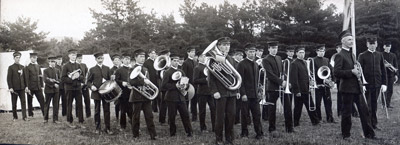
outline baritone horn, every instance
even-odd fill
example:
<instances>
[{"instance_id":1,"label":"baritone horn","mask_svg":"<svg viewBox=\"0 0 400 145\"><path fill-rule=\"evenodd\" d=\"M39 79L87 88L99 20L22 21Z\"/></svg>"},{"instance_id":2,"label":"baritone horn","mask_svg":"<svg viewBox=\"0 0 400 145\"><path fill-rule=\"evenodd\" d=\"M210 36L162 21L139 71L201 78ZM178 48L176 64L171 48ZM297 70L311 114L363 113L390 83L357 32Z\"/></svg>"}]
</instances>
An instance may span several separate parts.
<instances>
[{"instance_id":1,"label":"baritone horn","mask_svg":"<svg viewBox=\"0 0 400 145\"><path fill-rule=\"evenodd\" d=\"M310 105L314 102L316 102L316 90L315 90L317 87L315 75L315 68L314 59L312 58L308 58L306 61L308 73L309 79L309 93L310 91L309 98L309 111L314 111L316 110L316 106L314 103L314 106Z\"/></svg>"},{"instance_id":2,"label":"baritone horn","mask_svg":"<svg viewBox=\"0 0 400 145\"><path fill-rule=\"evenodd\" d=\"M178 89L183 96L188 96L189 100L190 100L194 97L195 91L195 90L192 84L189 83L189 78L184 76L183 76L182 72L178 71L177 71L172 74L171 79L175 81L178 81L176 85ZM183 85L185 87L179 87Z\"/></svg>"},{"instance_id":3,"label":"baritone horn","mask_svg":"<svg viewBox=\"0 0 400 145\"><path fill-rule=\"evenodd\" d=\"M165 55L161 55L157 57L154 61L153 68L154 66L155 70L160 71L160 77L162 80L164 72L169 66L170 68L171 61L169 57Z\"/></svg>"},{"instance_id":4,"label":"baritone horn","mask_svg":"<svg viewBox=\"0 0 400 145\"><path fill-rule=\"evenodd\" d=\"M213 57L207 57L206 62L206 66L209 72L215 76L227 89L232 90L237 90L241 85L242 79L240 75L235 69L229 62L226 58L220 51L217 46L218 40L215 40L204 50L202 54L206 54L208 53Z\"/></svg>"},{"instance_id":5,"label":"baritone horn","mask_svg":"<svg viewBox=\"0 0 400 145\"><path fill-rule=\"evenodd\" d=\"M157 96L159 92L159 89L151 82L142 86L136 87L137 86L132 86L130 87L134 89L148 99L150 100L154 100ZM141 73L142 67L140 66L138 66L134 68L130 75L130 79L135 79L133 78L139 77L145 79L147 79L147 77Z\"/></svg>"},{"instance_id":6,"label":"baritone horn","mask_svg":"<svg viewBox=\"0 0 400 145\"><path fill-rule=\"evenodd\" d=\"M334 86L334 82L331 79L331 71L329 67L325 65L323 66L322 66L318 69L317 74L318 77L323 80L324 84L325 85L331 88Z\"/></svg>"}]
</instances>

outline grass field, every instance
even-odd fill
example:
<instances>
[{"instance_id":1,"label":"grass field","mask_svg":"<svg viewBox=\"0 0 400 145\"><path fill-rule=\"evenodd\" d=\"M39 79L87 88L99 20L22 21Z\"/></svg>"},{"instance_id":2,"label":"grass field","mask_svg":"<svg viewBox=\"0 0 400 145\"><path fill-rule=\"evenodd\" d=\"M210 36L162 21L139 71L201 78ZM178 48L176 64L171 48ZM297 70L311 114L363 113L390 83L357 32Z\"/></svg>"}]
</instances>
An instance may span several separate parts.
<instances>
[{"instance_id":1,"label":"grass field","mask_svg":"<svg viewBox=\"0 0 400 145\"><path fill-rule=\"evenodd\" d=\"M169 126L163 126L158 123L158 113L154 113L154 121L156 126L157 136L157 140L151 141L149 137L143 115L141 117L141 134L139 138L134 139L130 130L126 130L122 132L119 131L119 125L116 121L114 113L114 106L111 105L112 114L111 115L111 128L115 135L99 134L94 134L95 127L93 117L85 119L84 125L88 128L84 129L78 128L73 130L67 126L65 117L59 117L62 122L61 124L54 124L50 122L46 124L42 123L43 118L39 109L35 110L35 117L26 122L20 119L14 122L12 120L12 113L0 113L0 143L13 144L42 144L46 145L61 144L72 144L76 145L85 144L107 145L112 144L155 144L164 145L187 144L214 144L215 140L215 135L211 132L210 121L208 114L207 115L208 128L210 132L206 133L201 133L198 121L192 123L194 133L193 137L186 137L182 124L179 117L177 117L177 135L174 137L169 137ZM376 132L377 137L382 138L378 140L363 139L362 134L361 126L359 118L352 118L353 124L351 132L352 136L350 140L343 140L341 136L340 127L340 118L337 117L336 108L336 93L333 92L333 108L336 124L328 123L324 120L319 126L312 126L307 114L303 111L300 126L295 128L295 133L287 134L284 130L284 123L283 114L277 114L277 131L272 133L268 133L268 121L262 121L264 138L259 140L254 139L255 135L252 125L248 126L249 132L249 138L240 138L240 124L234 126L236 138L234 144L286 144L290 145L337 144L355 145L364 144L389 145L396 145L400 144L400 86L395 86L392 104L395 108L389 109L390 119L387 119L381 106L379 106L378 115L378 125L382 130ZM21 113L18 112L19 118L22 118ZM94 113L93 106L92 107L92 115ZM325 119L324 110L323 117ZM105 124L102 124L103 129Z\"/></svg>"}]
</instances>

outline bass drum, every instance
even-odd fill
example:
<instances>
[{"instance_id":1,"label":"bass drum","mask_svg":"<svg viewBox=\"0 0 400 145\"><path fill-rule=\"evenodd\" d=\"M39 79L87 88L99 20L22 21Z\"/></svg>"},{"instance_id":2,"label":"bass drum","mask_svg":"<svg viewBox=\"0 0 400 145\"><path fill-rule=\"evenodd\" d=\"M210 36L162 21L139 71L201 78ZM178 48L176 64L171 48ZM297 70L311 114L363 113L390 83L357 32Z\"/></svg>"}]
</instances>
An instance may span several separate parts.
<instances>
[{"instance_id":1,"label":"bass drum","mask_svg":"<svg viewBox=\"0 0 400 145\"><path fill-rule=\"evenodd\" d=\"M122 93L122 89L120 88L116 82L117 81L113 81L109 80L109 81L104 82L100 87L98 91L103 99L107 102L112 102L116 100L120 97Z\"/></svg>"}]
</instances>

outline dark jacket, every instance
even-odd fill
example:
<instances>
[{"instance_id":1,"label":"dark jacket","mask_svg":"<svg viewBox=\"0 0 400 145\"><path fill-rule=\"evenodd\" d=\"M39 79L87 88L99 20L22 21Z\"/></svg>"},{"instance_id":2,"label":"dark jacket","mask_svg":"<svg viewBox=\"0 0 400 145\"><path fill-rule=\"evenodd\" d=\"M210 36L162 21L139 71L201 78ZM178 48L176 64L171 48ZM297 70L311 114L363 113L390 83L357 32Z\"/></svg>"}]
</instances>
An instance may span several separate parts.
<instances>
[{"instance_id":1,"label":"dark jacket","mask_svg":"<svg viewBox=\"0 0 400 145\"><path fill-rule=\"evenodd\" d=\"M186 101L186 99L180 92L176 86L176 82L177 84L178 80L175 81L171 78L173 73L177 71L181 71L183 76L185 76L185 73L181 70L170 67L170 68L166 70L164 76L162 80L161 88L165 90L166 90L165 99L165 101L171 101L175 102L182 101Z\"/></svg>"},{"instance_id":2,"label":"dark jacket","mask_svg":"<svg viewBox=\"0 0 400 145\"><path fill-rule=\"evenodd\" d=\"M151 101L145 97L140 93L137 90L133 89L132 89L130 94L129 101L130 102L134 102ZM144 79L138 76L136 78L132 79L129 78L129 81L130 85L135 87L139 89L143 87L145 85L144 80ZM147 68L143 67L142 66L141 73L144 75L149 72L148 71ZM132 68L139 66L139 65L135 64Z\"/></svg>"},{"instance_id":3,"label":"dark jacket","mask_svg":"<svg viewBox=\"0 0 400 145\"><path fill-rule=\"evenodd\" d=\"M25 71L23 66L20 64L18 64L14 63L14 64L9 66L7 76L7 81L9 89L18 90L24 90L26 86L26 84L24 76Z\"/></svg>"},{"instance_id":4,"label":"dark jacket","mask_svg":"<svg viewBox=\"0 0 400 145\"><path fill-rule=\"evenodd\" d=\"M335 56L334 71L334 75L336 78L340 80L340 84L338 85L338 89L340 93L352 93L359 94L360 92L360 88L357 77L353 74L351 70L354 68L354 61L356 61L355 56L351 53L353 52L349 51L343 49Z\"/></svg>"},{"instance_id":5,"label":"dark jacket","mask_svg":"<svg viewBox=\"0 0 400 145\"><path fill-rule=\"evenodd\" d=\"M115 66L113 66L110 70L110 75L114 75L116 71L119 67Z\"/></svg>"},{"instance_id":6,"label":"dark jacket","mask_svg":"<svg viewBox=\"0 0 400 145\"><path fill-rule=\"evenodd\" d=\"M306 66L306 62L304 60L296 59L291 63L290 72L290 82L292 86L292 93L296 94L299 93L305 94L309 92L309 80L308 71Z\"/></svg>"},{"instance_id":7,"label":"dark jacket","mask_svg":"<svg viewBox=\"0 0 400 145\"><path fill-rule=\"evenodd\" d=\"M94 86L98 89L96 91L92 91L92 93L91 98L95 100L101 100L101 97L99 93L98 94L98 90L103 83L108 80L110 80L111 72L109 67L103 64L101 68L97 63L95 66L89 69L87 84L90 89L93 85Z\"/></svg>"},{"instance_id":8,"label":"dark jacket","mask_svg":"<svg viewBox=\"0 0 400 145\"><path fill-rule=\"evenodd\" d=\"M150 80L153 84L158 84L157 78L158 80L158 74L154 67L154 61L152 59L148 59L144 62L143 67L147 68L148 72L148 76Z\"/></svg>"},{"instance_id":9,"label":"dark jacket","mask_svg":"<svg viewBox=\"0 0 400 145\"><path fill-rule=\"evenodd\" d=\"M73 63L69 62L65 64L62 69L62 83L64 83L64 89L67 90L81 90L82 88L81 83L84 83L84 78L82 73L80 73L80 77L74 80L70 79L68 75L72 72L80 68L79 64L75 63Z\"/></svg>"},{"instance_id":10,"label":"dark jacket","mask_svg":"<svg viewBox=\"0 0 400 145\"><path fill-rule=\"evenodd\" d=\"M43 86L43 82L42 73L40 69L39 65L30 63L29 65L25 67L25 71L24 74L26 83L29 90L38 90L42 88Z\"/></svg>"},{"instance_id":11,"label":"dark jacket","mask_svg":"<svg viewBox=\"0 0 400 145\"><path fill-rule=\"evenodd\" d=\"M360 63L363 69L363 73L366 80L368 84L365 86L371 87L376 86L374 87L379 87L382 85L387 85L387 82L386 69L384 66L384 62L383 55L379 52L376 51L373 53L367 50L359 55L359 59L358 60Z\"/></svg>"},{"instance_id":12,"label":"dark jacket","mask_svg":"<svg viewBox=\"0 0 400 145\"><path fill-rule=\"evenodd\" d=\"M242 84L240 88L240 96L247 95L248 98L257 98L258 77L258 64L254 61L250 60L246 58L238 64L237 70L242 77Z\"/></svg>"},{"instance_id":13,"label":"dark jacket","mask_svg":"<svg viewBox=\"0 0 400 145\"><path fill-rule=\"evenodd\" d=\"M238 92L238 90L230 90L225 87L212 73L209 73L209 86L211 90L211 94L214 94L218 92L220 93L221 97L235 97ZM234 60L229 56L227 56L226 59L232 66ZM242 79L246 79L244 78L242 77Z\"/></svg>"},{"instance_id":14,"label":"dark jacket","mask_svg":"<svg viewBox=\"0 0 400 145\"><path fill-rule=\"evenodd\" d=\"M60 80L60 74L61 74L59 70L58 69L49 67L44 70L43 78L44 78L45 85L44 92L47 93L54 93L59 92L59 88L56 88L55 85L56 84L60 85L59 84L59 83L49 81L51 80L49 79L53 79L59 82Z\"/></svg>"},{"instance_id":15,"label":"dark jacket","mask_svg":"<svg viewBox=\"0 0 400 145\"><path fill-rule=\"evenodd\" d=\"M86 82L88 81L86 81L88 73L88 68L86 64L82 63L78 64L80 65L80 68L85 81L84 82L82 87L84 88L82 89L87 89L87 85Z\"/></svg>"},{"instance_id":16,"label":"dark jacket","mask_svg":"<svg viewBox=\"0 0 400 145\"><path fill-rule=\"evenodd\" d=\"M315 73L316 83L319 84L323 84L323 80L318 77L317 73L319 68L323 66L328 66L330 70L332 70L332 66L329 63L329 59L324 57L315 57L313 58L314 60L314 65L315 71L314 75ZM331 74L332 76L332 71Z\"/></svg>"},{"instance_id":17,"label":"dark jacket","mask_svg":"<svg viewBox=\"0 0 400 145\"><path fill-rule=\"evenodd\" d=\"M195 64L194 60L188 58L183 62L182 67L183 72L185 72L185 73L189 79L189 83L193 84L193 72L195 65Z\"/></svg>"},{"instance_id":18,"label":"dark jacket","mask_svg":"<svg viewBox=\"0 0 400 145\"><path fill-rule=\"evenodd\" d=\"M127 83L129 82L129 78L131 71L131 69L130 68L126 66L123 66L118 69L117 70L115 74L115 80L122 90L122 96L120 97L129 98L129 96L131 91L128 87L124 87L122 84L122 82L127 82Z\"/></svg>"},{"instance_id":19,"label":"dark jacket","mask_svg":"<svg viewBox=\"0 0 400 145\"><path fill-rule=\"evenodd\" d=\"M265 69L266 75L268 79L266 87L266 91L275 91L279 90L279 86L282 84L283 80L279 78L282 72L283 67L282 65L282 61L280 57L276 55L275 57L271 55L267 55L262 61L263 68Z\"/></svg>"},{"instance_id":20,"label":"dark jacket","mask_svg":"<svg viewBox=\"0 0 400 145\"><path fill-rule=\"evenodd\" d=\"M62 80L62 76L60 78L60 80L59 89L64 90L64 84ZM60 65L58 65L56 64L55 68L59 70L60 74L61 75L62 75L62 66Z\"/></svg>"},{"instance_id":21,"label":"dark jacket","mask_svg":"<svg viewBox=\"0 0 400 145\"><path fill-rule=\"evenodd\" d=\"M394 67L398 69L398 64L396 54L395 54L391 52L387 53L388 52L382 52L384 59ZM397 76L399 71L395 72L390 71L387 67L386 70L388 79L389 78L393 78L396 74Z\"/></svg>"},{"instance_id":22,"label":"dark jacket","mask_svg":"<svg viewBox=\"0 0 400 145\"><path fill-rule=\"evenodd\" d=\"M196 87L197 85L197 90L196 94L203 95L211 95L210 90L208 85L207 76L205 76L204 71L204 69L207 67L203 64L199 63L198 64L194 69L193 82Z\"/></svg>"}]
</instances>

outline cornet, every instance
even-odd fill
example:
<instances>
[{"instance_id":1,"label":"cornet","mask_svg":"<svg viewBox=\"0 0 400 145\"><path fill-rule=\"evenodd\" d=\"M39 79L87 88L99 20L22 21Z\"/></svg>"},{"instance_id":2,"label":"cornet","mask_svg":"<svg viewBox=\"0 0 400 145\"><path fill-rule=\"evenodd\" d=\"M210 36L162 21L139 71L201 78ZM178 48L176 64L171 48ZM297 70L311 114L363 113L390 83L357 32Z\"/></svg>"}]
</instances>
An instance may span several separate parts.
<instances>
[{"instance_id":1,"label":"cornet","mask_svg":"<svg viewBox=\"0 0 400 145\"><path fill-rule=\"evenodd\" d=\"M159 92L159 89L151 82L148 84L146 84L142 86L137 87L133 86L130 86L145 97L150 100L154 100L157 96ZM140 66L138 66L134 68L130 75L130 79L133 79L139 76L140 78L147 79L147 77L141 73L142 67Z\"/></svg>"},{"instance_id":2,"label":"cornet","mask_svg":"<svg viewBox=\"0 0 400 145\"><path fill-rule=\"evenodd\" d=\"M207 68L227 89L232 90L237 90L241 85L242 79L240 75L235 69L223 55L217 47L216 45L217 45L218 40L215 40L204 50L202 54L205 54L209 53L212 57L207 57L206 62L205 64ZM224 60L219 60L222 59Z\"/></svg>"},{"instance_id":3,"label":"cornet","mask_svg":"<svg viewBox=\"0 0 400 145\"><path fill-rule=\"evenodd\" d=\"M314 106L311 106L312 102L316 102L316 98L315 94L316 94L315 90L317 87L315 75L315 70L314 59L312 58L308 58L306 61L308 73L309 79L309 89L310 93L309 98L309 111L314 111L316 110L316 106L314 103Z\"/></svg>"},{"instance_id":4,"label":"cornet","mask_svg":"<svg viewBox=\"0 0 400 145\"><path fill-rule=\"evenodd\" d=\"M384 65L387 66L388 69L392 72L396 72L399 70L396 68L390 63L385 60L384 61Z\"/></svg>"}]
</instances>

